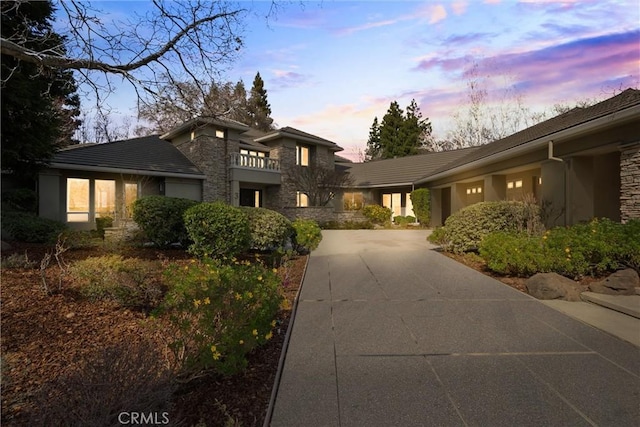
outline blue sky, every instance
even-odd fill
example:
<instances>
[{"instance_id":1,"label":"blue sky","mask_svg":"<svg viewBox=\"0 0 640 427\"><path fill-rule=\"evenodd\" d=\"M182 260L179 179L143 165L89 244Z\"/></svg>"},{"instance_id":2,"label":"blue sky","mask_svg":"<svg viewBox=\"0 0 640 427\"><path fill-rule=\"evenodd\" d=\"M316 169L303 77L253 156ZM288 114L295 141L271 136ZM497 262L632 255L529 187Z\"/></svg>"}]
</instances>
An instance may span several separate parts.
<instances>
[{"instance_id":1,"label":"blue sky","mask_svg":"<svg viewBox=\"0 0 640 427\"><path fill-rule=\"evenodd\" d=\"M465 106L467 71L475 64L481 74L491 76L485 82L490 95L498 97L509 86L534 110L548 109L556 103L570 103L587 98L607 98L618 89L640 86L640 3L636 0L605 1L599 0L561 1L547 0L499 1L325 1L287 3L275 18L263 19L269 2L259 1L241 3L257 12L247 17L243 49L238 60L224 72L228 81L243 79L248 89L257 70L262 74L275 122L280 126L292 126L334 141L345 148L343 155L356 159L356 151L365 149L370 124L375 116L382 118L392 100L397 100L403 108L415 97L424 116L430 119L436 136L445 137L452 124L451 116ZM125 95L115 95L118 111L126 113L136 104Z\"/></svg>"}]
</instances>

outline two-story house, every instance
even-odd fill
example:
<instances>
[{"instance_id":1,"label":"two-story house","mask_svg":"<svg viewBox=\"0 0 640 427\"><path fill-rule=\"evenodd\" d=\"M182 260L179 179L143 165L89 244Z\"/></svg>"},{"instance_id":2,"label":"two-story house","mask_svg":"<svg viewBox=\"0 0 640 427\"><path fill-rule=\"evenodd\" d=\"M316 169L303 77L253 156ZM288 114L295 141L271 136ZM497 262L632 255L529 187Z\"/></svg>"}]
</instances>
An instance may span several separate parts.
<instances>
[{"instance_id":1,"label":"two-story house","mask_svg":"<svg viewBox=\"0 0 640 427\"><path fill-rule=\"evenodd\" d=\"M300 192L287 172L296 165L307 166L314 164L334 168L334 153L343 150L336 143L289 127L267 132L260 132L241 123L229 120L199 118L191 120L165 134L101 144L83 144L63 149L56 154L47 168L40 173L38 185L40 216L61 221L76 229L95 229L95 218L106 216L114 217L116 225L131 217L131 205L137 198L148 195L161 195L186 198L201 201L223 201L235 206L257 206L281 211L286 207L307 206L306 195Z\"/></svg>"}]
</instances>

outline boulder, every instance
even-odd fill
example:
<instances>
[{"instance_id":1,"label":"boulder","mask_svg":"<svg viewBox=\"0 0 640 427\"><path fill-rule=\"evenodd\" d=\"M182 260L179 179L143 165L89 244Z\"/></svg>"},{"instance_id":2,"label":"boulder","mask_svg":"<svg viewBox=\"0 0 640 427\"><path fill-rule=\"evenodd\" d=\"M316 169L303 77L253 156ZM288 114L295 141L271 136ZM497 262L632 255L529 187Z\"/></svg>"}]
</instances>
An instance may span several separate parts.
<instances>
[{"instance_id":1,"label":"boulder","mask_svg":"<svg viewBox=\"0 0 640 427\"><path fill-rule=\"evenodd\" d=\"M627 269L623 270L620 270L612 274L605 279L600 281L594 282L589 285L589 288L592 292L611 295L634 295L636 287L640 286L640 279L637 272L633 269Z\"/></svg>"},{"instance_id":2,"label":"boulder","mask_svg":"<svg viewBox=\"0 0 640 427\"><path fill-rule=\"evenodd\" d=\"M556 273L538 273L525 281L525 285L530 295L538 299L545 300L561 299L569 301L580 301L581 288L579 283L560 275Z\"/></svg>"}]
</instances>

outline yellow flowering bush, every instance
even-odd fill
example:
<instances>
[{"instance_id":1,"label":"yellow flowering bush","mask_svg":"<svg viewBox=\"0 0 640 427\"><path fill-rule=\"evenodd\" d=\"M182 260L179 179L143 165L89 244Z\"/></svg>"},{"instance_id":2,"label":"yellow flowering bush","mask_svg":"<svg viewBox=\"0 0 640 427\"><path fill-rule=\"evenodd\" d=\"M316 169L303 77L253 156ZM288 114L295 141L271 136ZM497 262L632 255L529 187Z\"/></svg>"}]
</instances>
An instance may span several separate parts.
<instances>
[{"instance_id":1,"label":"yellow flowering bush","mask_svg":"<svg viewBox=\"0 0 640 427\"><path fill-rule=\"evenodd\" d=\"M208 258L182 265L172 264L165 271L164 276L169 288L162 309L168 313L179 334L171 345L182 362L185 370L195 372L206 369L212 369L222 374L234 374L245 368L247 363L246 356L252 349L268 341L272 336L272 330L281 300L280 281L274 272L257 263L242 262L224 263Z\"/></svg>"},{"instance_id":2,"label":"yellow flowering bush","mask_svg":"<svg viewBox=\"0 0 640 427\"><path fill-rule=\"evenodd\" d=\"M302 253L305 252L310 252L318 247L322 239L321 229L315 220L297 218L292 224L295 231L294 240L294 245L297 251Z\"/></svg>"},{"instance_id":3,"label":"yellow flowering bush","mask_svg":"<svg viewBox=\"0 0 640 427\"><path fill-rule=\"evenodd\" d=\"M610 220L596 218L587 223L579 224L569 227L556 227L547 231L542 235L530 235L523 233L495 232L489 234L482 239L480 246L480 255L485 259L488 268L498 273L522 276L527 276L540 272L553 272L572 277L591 275L595 276L628 266L640 271L640 221L634 219L626 224L616 223Z\"/></svg>"}]
</instances>

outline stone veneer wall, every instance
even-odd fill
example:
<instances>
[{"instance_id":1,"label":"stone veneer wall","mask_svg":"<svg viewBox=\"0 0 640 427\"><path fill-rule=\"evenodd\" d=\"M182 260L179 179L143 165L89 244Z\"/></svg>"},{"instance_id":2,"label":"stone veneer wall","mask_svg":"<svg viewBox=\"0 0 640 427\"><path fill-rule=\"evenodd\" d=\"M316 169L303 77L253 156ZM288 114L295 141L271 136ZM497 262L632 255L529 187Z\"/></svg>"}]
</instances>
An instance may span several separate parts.
<instances>
[{"instance_id":1,"label":"stone veneer wall","mask_svg":"<svg viewBox=\"0 0 640 427\"><path fill-rule=\"evenodd\" d=\"M631 219L640 219L640 141L635 143L623 146L621 151L620 166L620 176L621 180L620 195L620 200L621 220L623 223Z\"/></svg>"},{"instance_id":2,"label":"stone veneer wall","mask_svg":"<svg viewBox=\"0 0 640 427\"><path fill-rule=\"evenodd\" d=\"M324 206L322 207L286 207L278 210L284 215L291 220L294 220L298 218L308 219L312 219L319 223L332 222L336 221L341 223L346 221L361 222L367 221L360 211L355 211L335 212L334 207L332 206Z\"/></svg>"},{"instance_id":3,"label":"stone veneer wall","mask_svg":"<svg viewBox=\"0 0 640 427\"><path fill-rule=\"evenodd\" d=\"M239 152L238 142L231 140L227 141L211 136L201 135L188 142L181 143L176 145L179 150L204 173L207 177L203 184L203 201L207 202L216 201L223 201L230 204L229 161L229 154L232 152Z\"/></svg>"}]
</instances>

